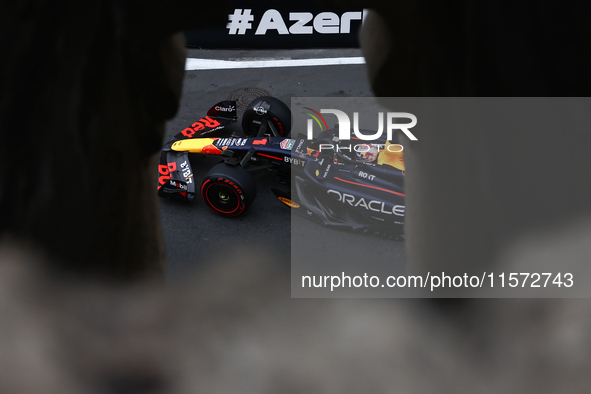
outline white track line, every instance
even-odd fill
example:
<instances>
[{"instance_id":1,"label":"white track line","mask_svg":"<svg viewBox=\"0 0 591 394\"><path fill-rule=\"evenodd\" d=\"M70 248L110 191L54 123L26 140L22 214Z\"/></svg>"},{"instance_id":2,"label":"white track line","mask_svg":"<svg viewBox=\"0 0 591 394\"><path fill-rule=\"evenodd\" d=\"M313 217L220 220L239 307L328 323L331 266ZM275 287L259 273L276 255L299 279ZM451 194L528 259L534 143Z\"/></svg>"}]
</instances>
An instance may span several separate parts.
<instances>
[{"instance_id":1,"label":"white track line","mask_svg":"<svg viewBox=\"0 0 591 394\"><path fill-rule=\"evenodd\" d=\"M185 70L201 70L224 69L260 68L287 67L312 66L344 65L359 64L365 64L365 59L362 57L339 57L335 58L298 59L284 60L263 60L241 61L235 61L207 59L188 58L186 61Z\"/></svg>"}]
</instances>

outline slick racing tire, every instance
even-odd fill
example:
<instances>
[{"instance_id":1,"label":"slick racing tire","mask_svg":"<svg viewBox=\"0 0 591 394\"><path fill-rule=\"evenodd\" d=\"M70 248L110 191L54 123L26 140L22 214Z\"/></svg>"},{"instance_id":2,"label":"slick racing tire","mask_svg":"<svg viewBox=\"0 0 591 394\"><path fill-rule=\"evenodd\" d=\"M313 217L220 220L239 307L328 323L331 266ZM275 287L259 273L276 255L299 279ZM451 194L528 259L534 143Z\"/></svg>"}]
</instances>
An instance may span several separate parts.
<instances>
[{"instance_id":1,"label":"slick racing tire","mask_svg":"<svg viewBox=\"0 0 591 394\"><path fill-rule=\"evenodd\" d=\"M242 118L242 126L244 133L248 136L257 136L261 123L265 118L272 122L281 137L285 137L289 135L291 128L291 112L288 106L280 100L269 96L263 96L257 98L250 103L246 109ZM270 129L267 133L271 133Z\"/></svg>"},{"instance_id":2,"label":"slick racing tire","mask_svg":"<svg viewBox=\"0 0 591 394\"><path fill-rule=\"evenodd\" d=\"M221 163L213 167L208 173L201 186L201 195L205 203L215 212L222 216L229 217L233 217L242 214L253 201L256 196L256 185L254 180L250 174L243 168L238 165L232 165Z\"/></svg>"}]
</instances>

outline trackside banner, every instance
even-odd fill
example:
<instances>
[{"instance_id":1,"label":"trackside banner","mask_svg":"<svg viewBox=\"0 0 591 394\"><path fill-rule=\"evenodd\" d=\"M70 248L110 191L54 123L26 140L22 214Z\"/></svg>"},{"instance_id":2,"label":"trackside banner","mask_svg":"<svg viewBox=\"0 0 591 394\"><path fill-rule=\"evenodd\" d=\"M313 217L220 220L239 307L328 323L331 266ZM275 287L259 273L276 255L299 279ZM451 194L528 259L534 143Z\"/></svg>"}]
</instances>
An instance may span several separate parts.
<instances>
[{"instance_id":1,"label":"trackside banner","mask_svg":"<svg viewBox=\"0 0 591 394\"><path fill-rule=\"evenodd\" d=\"M358 47L358 32L364 17L364 10L354 10L342 11L320 9L312 2L298 2L297 4L277 3L270 6L268 2L246 1L237 3L236 7L228 16L226 28L217 28L201 29L185 32L188 46L209 49L234 48L279 49L310 48L347 48Z\"/></svg>"}]
</instances>

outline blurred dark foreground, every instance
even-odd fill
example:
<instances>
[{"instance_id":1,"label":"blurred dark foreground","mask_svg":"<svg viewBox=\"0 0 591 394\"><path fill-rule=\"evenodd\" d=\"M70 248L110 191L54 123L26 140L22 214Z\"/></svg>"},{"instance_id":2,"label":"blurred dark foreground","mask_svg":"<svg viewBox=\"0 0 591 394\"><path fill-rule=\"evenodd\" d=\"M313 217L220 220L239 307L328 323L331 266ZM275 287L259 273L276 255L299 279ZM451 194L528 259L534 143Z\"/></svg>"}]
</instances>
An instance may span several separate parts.
<instances>
[{"instance_id":1,"label":"blurred dark foreground","mask_svg":"<svg viewBox=\"0 0 591 394\"><path fill-rule=\"evenodd\" d=\"M3 393L193 393L197 392L294 393L463 393L486 392L495 393L586 392L591 386L588 371L591 359L590 308L589 300L464 300L461 304L420 300L290 299L288 270L278 265L273 255L253 262L239 258L250 251L236 251L236 257L199 274L183 288L164 290L159 284L109 285L54 276L42 268L35 255L4 246L0 260L0 339L0 383Z\"/></svg>"}]
</instances>

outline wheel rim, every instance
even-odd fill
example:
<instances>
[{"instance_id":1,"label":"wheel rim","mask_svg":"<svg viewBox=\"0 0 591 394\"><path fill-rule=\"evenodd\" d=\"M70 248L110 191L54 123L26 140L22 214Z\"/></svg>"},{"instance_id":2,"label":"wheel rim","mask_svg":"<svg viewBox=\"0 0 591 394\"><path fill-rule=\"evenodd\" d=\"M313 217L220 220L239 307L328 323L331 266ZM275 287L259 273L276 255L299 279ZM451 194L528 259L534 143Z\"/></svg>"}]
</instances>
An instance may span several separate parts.
<instances>
[{"instance_id":1,"label":"wheel rim","mask_svg":"<svg viewBox=\"0 0 591 394\"><path fill-rule=\"evenodd\" d=\"M207 188L206 193L206 198L211 207L222 213L229 214L239 210L241 200L237 192L233 189L224 184L218 183L214 183Z\"/></svg>"}]
</instances>

